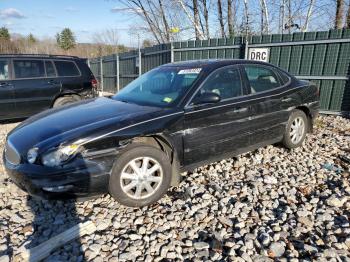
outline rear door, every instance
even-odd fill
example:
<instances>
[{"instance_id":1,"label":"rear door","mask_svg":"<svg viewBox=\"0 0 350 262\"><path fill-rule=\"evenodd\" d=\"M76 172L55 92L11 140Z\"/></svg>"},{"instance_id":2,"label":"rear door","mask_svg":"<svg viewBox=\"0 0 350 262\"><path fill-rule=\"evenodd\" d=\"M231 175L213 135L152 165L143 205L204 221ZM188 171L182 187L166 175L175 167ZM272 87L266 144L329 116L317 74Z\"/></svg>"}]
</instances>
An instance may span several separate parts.
<instances>
[{"instance_id":1,"label":"rear door","mask_svg":"<svg viewBox=\"0 0 350 262\"><path fill-rule=\"evenodd\" d=\"M0 119L8 119L14 117L15 106L14 93L13 85L12 83L10 73L11 75L10 68L10 60L8 59L0 59Z\"/></svg>"},{"instance_id":2,"label":"rear door","mask_svg":"<svg viewBox=\"0 0 350 262\"><path fill-rule=\"evenodd\" d=\"M54 62L60 82L62 87L62 91L64 92L68 92L79 93L84 90L84 83L82 75L77 65L74 61L60 60L55 60Z\"/></svg>"},{"instance_id":3,"label":"rear door","mask_svg":"<svg viewBox=\"0 0 350 262\"><path fill-rule=\"evenodd\" d=\"M26 117L42 111L45 109L50 108L54 99L60 92L60 84L56 76L56 73L52 63L50 60L36 59L14 59L13 61L14 77L15 75L14 85L16 104L16 112L19 117Z\"/></svg>"},{"instance_id":4,"label":"rear door","mask_svg":"<svg viewBox=\"0 0 350 262\"><path fill-rule=\"evenodd\" d=\"M214 104L206 104L194 105L190 103L185 109L185 114L183 135L184 143L184 164L188 165L217 158L228 153L241 150L249 145L249 124L250 106L245 95L245 89L242 82L241 75L241 70L236 66L228 66L218 69L209 75L197 92L192 101L203 92L214 92L220 95L221 101Z\"/></svg>"},{"instance_id":5,"label":"rear door","mask_svg":"<svg viewBox=\"0 0 350 262\"><path fill-rule=\"evenodd\" d=\"M280 139L281 139L285 128L286 121L288 120L289 112L284 106L285 104L285 94L289 88L288 83L283 83L276 69L272 67L258 64L246 64L244 67L245 76L249 89L252 110L251 121L251 128L252 132L251 139L251 144L254 145L263 144L267 142L275 142Z\"/></svg>"}]
</instances>

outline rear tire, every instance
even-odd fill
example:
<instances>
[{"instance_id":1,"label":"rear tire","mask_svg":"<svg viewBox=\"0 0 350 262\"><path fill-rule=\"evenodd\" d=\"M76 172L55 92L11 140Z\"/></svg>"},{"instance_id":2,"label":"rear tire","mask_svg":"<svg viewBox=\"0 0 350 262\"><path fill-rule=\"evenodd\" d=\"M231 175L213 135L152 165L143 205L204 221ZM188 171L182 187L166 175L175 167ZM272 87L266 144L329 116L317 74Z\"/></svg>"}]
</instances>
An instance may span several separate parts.
<instances>
[{"instance_id":1,"label":"rear tire","mask_svg":"<svg viewBox=\"0 0 350 262\"><path fill-rule=\"evenodd\" d=\"M72 103L76 102L80 100L80 97L76 96L62 96L64 97L60 97L56 99L53 105L54 109L56 107L58 107Z\"/></svg>"},{"instance_id":2,"label":"rear tire","mask_svg":"<svg viewBox=\"0 0 350 262\"><path fill-rule=\"evenodd\" d=\"M283 138L282 143L286 148L291 149L301 146L306 136L307 130L309 130L309 122L307 117L303 111L299 110L293 110L289 118Z\"/></svg>"},{"instance_id":3,"label":"rear tire","mask_svg":"<svg viewBox=\"0 0 350 262\"><path fill-rule=\"evenodd\" d=\"M129 149L120 155L115 162L112 171L109 183L109 192L118 202L126 206L133 207L140 207L152 204L159 200L167 191L171 184L171 176L172 172L170 160L164 152L157 148L144 144L136 143L131 145Z\"/></svg>"}]
</instances>

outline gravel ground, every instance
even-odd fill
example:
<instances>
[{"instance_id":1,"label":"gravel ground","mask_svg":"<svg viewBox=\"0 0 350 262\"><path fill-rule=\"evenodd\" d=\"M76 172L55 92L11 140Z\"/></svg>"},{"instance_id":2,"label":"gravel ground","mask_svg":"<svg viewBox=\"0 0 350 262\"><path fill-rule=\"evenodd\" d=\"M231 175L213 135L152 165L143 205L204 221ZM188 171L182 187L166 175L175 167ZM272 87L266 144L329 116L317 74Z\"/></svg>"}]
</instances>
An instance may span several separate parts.
<instances>
[{"instance_id":1,"label":"gravel ground","mask_svg":"<svg viewBox=\"0 0 350 262\"><path fill-rule=\"evenodd\" d=\"M196 169L193 173L183 173L184 181L155 205L139 209L127 208L120 205L108 195L84 202L36 201L17 188L0 169L0 259L7 260L24 248L34 247L53 236L80 222L91 220L97 225L97 230L94 234L83 237L66 245L52 254L46 261L127 261L131 260L144 261L170 261L174 260L201 261L205 260L248 261L296 261L300 260L339 261L350 261L350 178L348 167L339 160L339 154L350 156L350 121L340 117L322 116L317 120L314 133L308 136L303 147L290 151L278 146L270 146L242 155ZM14 127L10 125L0 125L0 141L4 139L7 130Z\"/></svg>"}]
</instances>

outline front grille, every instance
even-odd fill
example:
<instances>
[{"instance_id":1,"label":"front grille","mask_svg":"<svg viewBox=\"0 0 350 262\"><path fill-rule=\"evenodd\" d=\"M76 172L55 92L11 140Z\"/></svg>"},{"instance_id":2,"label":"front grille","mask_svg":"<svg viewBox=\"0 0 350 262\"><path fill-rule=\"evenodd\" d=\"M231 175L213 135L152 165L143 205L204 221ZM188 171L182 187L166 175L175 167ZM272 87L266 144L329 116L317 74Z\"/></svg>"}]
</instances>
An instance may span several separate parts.
<instances>
[{"instance_id":1,"label":"front grille","mask_svg":"<svg viewBox=\"0 0 350 262\"><path fill-rule=\"evenodd\" d=\"M5 150L5 157L8 162L13 165L17 165L20 164L21 158L19 154L11 143L10 141L6 141Z\"/></svg>"}]
</instances>

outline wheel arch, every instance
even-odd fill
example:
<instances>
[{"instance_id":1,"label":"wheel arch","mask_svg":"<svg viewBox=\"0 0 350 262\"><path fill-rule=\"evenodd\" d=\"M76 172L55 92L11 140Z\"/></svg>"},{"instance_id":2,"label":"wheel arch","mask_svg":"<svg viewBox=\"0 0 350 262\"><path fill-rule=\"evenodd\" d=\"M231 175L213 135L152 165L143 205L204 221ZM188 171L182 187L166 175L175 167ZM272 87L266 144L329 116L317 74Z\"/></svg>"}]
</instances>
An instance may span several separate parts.
<instances>
[{"instance_id":1,"label":"wheel arch","mask_svg":"<svg viewBox=\"0 0 350 262\"><path fill-rule=\"evenodd\" d=\"M73 91L67 90L65 91L60 93L56 95L52 101L51 100L51 105L50 107L52 108L57 99L63 97L68 96L72 96L78 98L78 100L77 101L82 99L82 97L77 93Z\"/></svg>"},{"instance_id":2,"label":"wheel arch","mask_svg":"<svg viewBox=\"0 0 350 262\"><path fill-rule=\"evenodd\" d=\"M310 109L306 106L302 105L303 106L298 106L294 109L304 112L307 117L308 121L308 132L312 132L313 130L313 121Z\"/></svg>"},{"instance_id":3,"label":"wheel arch","mask_svg":"<svg viewBox=\"0 0 350 262\"><path fill-rule=\"evenodd\" d=\"M161 134L152 134L154 135L142 136L136 137L131 140L131 144L134 143L143 143L160 149L161 150L168 156L171 163L172 169L172 177L171 186L176 186L179 184L180 180L180 164L178 156L178 153L175 147L172 143L171 141Z\"/></svg>"}]
</instances>

